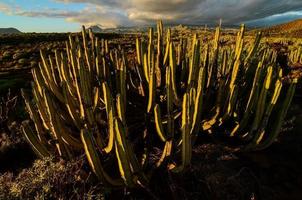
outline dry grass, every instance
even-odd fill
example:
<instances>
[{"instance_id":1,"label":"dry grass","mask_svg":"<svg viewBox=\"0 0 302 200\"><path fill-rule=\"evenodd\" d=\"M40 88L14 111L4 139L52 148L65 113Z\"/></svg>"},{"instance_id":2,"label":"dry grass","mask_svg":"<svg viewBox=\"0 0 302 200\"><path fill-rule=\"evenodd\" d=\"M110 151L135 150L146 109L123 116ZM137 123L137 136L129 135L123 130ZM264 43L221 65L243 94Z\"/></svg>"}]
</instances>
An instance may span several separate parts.
<instances>
[{"instance_id":1,"label":"dry grass","mask_svg":"<svg viewBox=\"0 0 302 200\"><path fill-rule=\"evenodd\" d=\"M95 194L95 187L87 182L91 182L90 177L83 169L83 165L84 161L81 159L71 162L60 161L56 161L52 158L47 158L43 160L36 160L31 168L22 170L22 172L15 176L11 173L6 173L0 176L0 199L4 199L8 200L13 199L84 199L94 199L97 197L101 198L101 192L99 195Z\"/></svg>"}]
</instances>

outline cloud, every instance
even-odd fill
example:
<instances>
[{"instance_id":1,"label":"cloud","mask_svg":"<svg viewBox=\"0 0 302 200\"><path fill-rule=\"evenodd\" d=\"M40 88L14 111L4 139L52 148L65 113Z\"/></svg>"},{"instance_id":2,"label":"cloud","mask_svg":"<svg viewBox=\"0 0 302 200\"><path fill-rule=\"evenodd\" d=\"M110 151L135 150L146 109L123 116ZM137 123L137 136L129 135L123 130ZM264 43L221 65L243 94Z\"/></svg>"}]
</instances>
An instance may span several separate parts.
<instances>
[{"instance_id":1,"label":"cloud","mask_svg":"<svg viewBox=\"0 0 302 200\"><path fill-rule=\"evenodd\" d=\"M272 25L289 22L289 21L293 21L293 20L302 18L302 12L298 12L294 11L292 12L287 12L282 14L278 14L267 17L261 19L249 21L247 24L249 26L256 26L254 27L261 26L265 26Z\"/></svg>"},{"instance_id":2,"label":"cloud","mask_svg":"<svg viewBox=\"0 0 302 200\"><path fill-rule=\"evenodd\" d=\"M120 0L56 0L57 2L74 3L87 3L91 5L98 5L106 8L110 10L114 9L118 13L127 18L123 22L138 24L150 23L157 19L162 19L171 23L181 23L196 24L213 23L222 18L225 23L230 24L234 24L264 18L273 15L285 13L291 11L297 11L302 10L302 0L219 0ZM101 13L98 17L102 17Z\"/></svg>"},{"instance_id":3,"label":"cloud","mask_svg":"<svg viewBox=\"0 0 302 200\"><path fill-rule=\"evenodd\" d=\"M103 6L91 4L88 4L83 8L79 10L65 10L54 8L45 8L29 10L25 10L15 5L0 3L0 12L4 13L8 15L14 15L27 17L42 18L63 18L69 22L73 22L89 26L97 24L105 28L113 28L123 24L132 25L132 23L124 13L120 12L114 8L111 8L107 6Z\"/></svg>"},{"instance_id":4,"label":"cloud","mask_svg":"<svg viewBox=\"0 0 302 200\"><path fill-rule=\"evenodd\" d=\"M130 26L135 25L146 25L154 22L158 19L162 19L167 23L202 24L211 24L215 23L221 18L225 24L235 24L252 21L257 22L257 20L265 19L271 16L289 13L296 11L302 11L302 0L52 0L58 3L63 3L67 4L74 3L81 3L85 5L83 9L66 11L57 9L31 10L27 11L24 10L14 11L14 14L18 15L34 17L43 17L64 18L70 22L75 22L88 25L99 24L105 27ZM0 12L8 12L9 8L2 7L0 3Z\"/></svg>"},{"instance_id":5,"label":"cloud","mask_svg":"<svg viewBox=\"0 0 302 200\"><path fill-rule=\"evenodd\" d=\"M11 6L8 5L3 3L0 3L0 12L8 14L11 14L12 13L12 9Z\"/></svg>"},{"instance_id":6,"label":"cloud","mask_svg":"<svg viewBox=\"0 0 302 200\"><path fill-rule=\"evenodd\" d=\"M16 15L28 17L40 17L57 18L67 18L75 16L79 14L78 12L72 11L66 11L55 9L44 9L46 10L38 11L27 11L23 10L15 11L14 14Z\"/></svg>"}]
</instances>

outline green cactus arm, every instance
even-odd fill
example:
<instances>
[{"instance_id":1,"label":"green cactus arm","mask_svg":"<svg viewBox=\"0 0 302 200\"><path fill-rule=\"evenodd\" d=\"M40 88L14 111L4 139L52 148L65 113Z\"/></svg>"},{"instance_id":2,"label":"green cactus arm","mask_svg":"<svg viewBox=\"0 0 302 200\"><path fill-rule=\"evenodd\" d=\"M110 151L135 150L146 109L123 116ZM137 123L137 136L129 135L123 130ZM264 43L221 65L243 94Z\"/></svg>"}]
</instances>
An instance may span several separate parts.
<instances>
[{"instance_id":1,"label":"green cactus arm","mask_svg":"<svg viewBox=\"0 0 302 200\"><path fill-rule=\"evenodd\" d=\"M162 53L163 47L162 49L163 43L163 34L162 23L163 22L159 21L157 23L157 48L156 63L155 67L156 81L156 86L159 87L161 86L162 73L163 65L163 51Z\"/></svg>"},{"instance_id":2,"label":"green cactus arm","mask_svg":"<svg viewBox=\"0 0 302 200\"><path fill-rule=\"evenodd\" d=\"M160 38L162 38L163 34L163 25L162 20L158 20L157 23L157 27L158 33Z\"/></svg>"},{"instance_id":3,"label":"green cactus arm","mask_svg":"<svg viewBox=\"0 0 302 200\"><path fill-rule=\"evenodd\" d=\"M192 121L192 126L190 132L190 133L194 135L198 133L200 128L201 115L203 102L203 95L205 83L205 68L203 67L199 69L198 81L197 92L195 100L193 116Z\"/></svg>"},{"instance_id":4,"label":"green cactus arm","mask_svg":"<svg viewBox=\"0 0 302 200\"><path fill-rule=\"evenodd\" d=\"M108 127L109 131L108 136L108 143L106 147L102 150L105 151L107 153L111 152L112 148L113 150L114 142L114 136L115 138L114 129L114 123L115 109L114 111L112 96L108 86L106 82L103 82L102 85L103 92L105 105L106 109L107 116L108 122Z\"/></svg>"},{"instance_id":5,"label":"green cactus arm","mask_svg":"<svg viewBox=\"0 0 302 200\"><path fill-rule=\"evenodd\" d=\"M53 118L55 118L55 120L53 124L54 125L54 129L56 132L60 131L60 136L61 136L63 141L67 144L75 148L76 149L82 149L83 147L83 146L80 140L72 136L72 134L62 123L62 119L57 115Z\"/></svg>"},{"instance_id":6,"label":"green cactus arm","mask_svg":"<svg viewBox=\"0 0 302 200\"><path fill-rule=\"evenodd\" d=\"M178 104L179 99L178 98L177 89L176 70L176 59L174 46L172 42L170 43L169 58L169 62L171 77L170 76L171 80L171 84L174 98L173 98L175 103Z\"/></svg>"},{"instance_id":7,"label":"green cactus arm","mask_svg":"<svg viewBox=\"0 0 302 200\"><path fill-rule=\"evenodd\" d=\"M126 112L127 100L127 91L126 87L127 81L126 83L127 79L127 72L125 60L124 54L123 52L122 57L123 62L121 62L120 67L119 74L120 72L120 81L119 79L120 85L119 83L120 87L120 92L121 100L122 100L121 102L123 105L124 112Z\"/></svg>"},{"instance_id":8,"label":"green cactus arm","mask_svg":"<svg viewBox=\"0 0 302 200\"><path fill-rule=\"evenodd\" d=\"M163 21L158 21L157 24L157 53L158 55L162 55L162 47L163 37L162 39L163 35L162 22Z\"/></svg>"},{"instance_id":9,"label":"green cactus arm","mask_svg":"<svg viewBox=\"0 0 302 200\"><path fill-rule=\"evenodd\" d=\"M46 140L44 136L45 132L43 126L43 122L41 118L40 118L38 113L34 107L33 103L30 100L28 96L23 89L21 89L21 93L24 100L25 100L25 104L28 112L30 115L30 117L34 123L37 132L37 136L41 144L45 144L46 142Z\"/></svg>"},{"instance_id":10,"label":"green cactus arm","mask_svg":"<svg viewBox=\"0 0 302 200\"><path fill-rule=\"evenodd\" d=\"M43 127L47 130L49 130L50 125L49 125L50 120L48 115L47 112L44 100L42 96L38 93L36 88L36 84L32 84L33 88L33 90L32 90L38 111L43 122Z\"/></svg>"},{"instance_id":11,"label":"green cactus arm","mask_svg":"<svg viewBox=\"0 0 302 200\"><path fill-rule=\"evenodd\" d=\"M148 82L146 83L149 83L150 75L150 70L148 64L148 60L146 52L144 55L143 53L143 61L144 59L143 69L146 81Z\"/></svg>"},{"instance_id":12,"label":"green cactus arm","mask_svg":"<svg viewBox=\"0 0 302 200\"><path fill-rule=\"evenodd\" d=\"M23 121L22 124L21 128L24 135L26 139L31 145L33 149L41 158L50 156L50 154L46 147L46 146L41 143L40 142L38 138L34 132L31 128L29 124L29 121Z\"/></svg>"},{"instance_id":13,"label":"green cactus arm","mask_svg":"<svg viewBox=\"0 0 302 200\"><path fill-rule=\"evenodd\" d=\"M225 50L224 49L222 56L222 63L221 67L220 76L222 78L226 77L228 64L228 52Z\"/></svg>"},{"instance_id":14,"label":"green cactus arm","mask_svg":"<svg viewBox=\"0 0 302 200\"><path fill-rule=\"evenodd\" d=\"M126 142L126 149L128 153L127 154L128 158L130 162L130 165L133 176L133 182L136 183L141 184L148 185L149 181L148 178L142 169L142 165L139 162L134 151L133 146L131 142ZM126 125L122 125L124 126L125 134L126 135L128 135Z\"/></svg>"},{"instance_id":15,"label":"green cactus arm","mask_svg":"<svg viewBox=\"0 0 302 200\"><path fill-rule=\"evenodd\" d=\"M261 31L260 33L259 31L256 36L255 40L250 51L249 52L248 56L245 59L244 64L246 67L249 63L250 64L251 59L253 58L257 51L259 47L262 35Z\"/></svg>"},{"instance_id":16,"label":"green cactus arm","mask_svg":"<svg viewBox=\"0 0 302 200\"><path fill-rule=\"evenodd\" d=\"M208 89L210 85L210 80L212 80L211 75L212 77L212 69L210 65L210 55L209 44L206 44L205 50L203 56L203 62L202 64L203 66L206 70L206 88Z\"/></svg>"},{"instance_id":17,"label":"green cactus arm","mask_svg":"<svg viewBox=\"0 0 302 200\"><path fill-rule=\"evenodd\" d=\"M190 112L189 116L188 114L189 120L188 120L190 124L192 121L194 110L196 98L197 92L196 93L196 89L197 88L193 87L191 89L190 87L189 94L189 103L190 107L189 108L189 114Z\"/></svg>"},{"instance_id":18,"label":"green cactus arm","mask_svg":"<svg viewBox=\"0 0 302 200\"><path fill-rule=\"evenodd\" d=\"M128 187L132 187L136 184L133 181L133 175L131 170L129 157L127 149L127 142L125 136L125 131L123 126L119 119L115 119L114 121L115 137L116 138L115 143L115 150L119 168L120 174L125 183Z\"/></svg>"},{"instance_id":19,"label":"green cactus arm","mask_svg":"<svg viewBox=\"0 0 302 200\"><path fill-rule=\"evenodd\" d=\"M95 45L96 50L95 65L96 65L95 68L97 69L95 69L97 76L100 80L103 80L104 78L102 71L103 73L103 71L101 67L102 67L102 57L100 49L99 42L98 38L96 38L96 44L95 42L96 47Z\"/></svg>"},{"instance_id":20,"label":"green cactus arm","mask_svg":"<svg viewBox=\"0 0 302 200\"><path fill-rule=\"evenodd\" d=\"M147 112L150 113L153 107L154 103L155 94L156 90L155 79L154 81L155 77L155 69L154 69L155 67L153 62L151 63L153 63L151 67L149 81L149 88L148 99ZM151 58L154 60L154 57ZM152 54L153 56L155 55L153 54Z\"/></svg>"},{"instance_id":21,"label":"green cactus arm","mask_svg":"<svg viewBox=\"0 0 302 200\"><path fill-rule=\"evenodd\" d=\"M242 24L240 30L237 35L236 44L235 51L237 60L240 56L243 43L243 41L245 30L245 26L246 25Z\"/></svg>"},{"instance_id":22,"label":"green cactus arm","mask_svg":"<svg viewBox=\"0 0 302 200\"><path fill-rule=\"evenodd\" d=\"M35 85L36 85L37 91L41 96L43 92L42 93L42 88L46 88L47 87L43 80L43 78L40 72L35 68L34 67L31 71Z\"/></svg>"},{"instance_id":23,"label":"green cactus arm","mask_svg":"<svg viewBox=\"0 0 302 200\"><path fill-rule=\"evenodd\" d=\"M142 56L142 47L141 42L137 36L136 41L136 51L137 61L139 65L142 65L143 64L142 59L143 61Z\"/></svg>"},{"instance_id":24,"label":"green cactus arm","mask_svg":"<svg viewBox=\"0 0 302 200\"><path fill-rule=\"evenodd\" d=\"M213 43L213 56L212 61L213 62L209 63L209 77L210 79L208 81L208 89L209 87L213 88L214 87L215 89L215 82L217 82L218 78L218 62L220 38L220 31L221 27L219 25L216 29ZM198 55L197 60L199 57Z\"/></svg>"},{"instance_id":25,"label":"green cactus arm","mask_svg":"<svg viewBox=\"0 0 302 200\"><path fill-rule=\"evenodd\" d=\"M183 98L182 111L182 123L181 127L182 131L181 144L181 164L178 166L171 166L171 171L175 173L177 173L182 172L189 164L190 166L191 157L191 153L192 149L191 142L190 125L189 118L190 112L189 110L190 106L189 101L190 101L188 93L185 93Z\"/></svg>"},{"instance_id":26,"label":"green cactus arm","mask_svg":"<svg viewBox=\"0 0 302 200\"><path fill-rule=\"evenodd\" d=\"M189 71L188 80L187 84L190 85L192 80L193 81L194 81L193 79L194 73L194 69L196 62L195 62L197 55L198 57L197 53L197 49L196 51L197 46L196 44L197 40L197 36L198 35L194 34L192 44L192 53L189 66Z\"/></svg>"},{"instance_id":27,"label":"green cactus arm","mask_svg":"<svg viewBox=\"0 0 302 200\"><path fill-rule=\"evenodd\" d=\"M69 114L73 121L75 125L79 130L81 127L82 122L79 115L77 111L77 108L74 101L73 100L74 97L72 97L65 82L62 83L62 84L64 99L65 97L65 105Z\"/></svg>"},{"instance_id":28,"label":"green cactus arm","mask_svg":"<svg viewBox=\"0 0 302 200\"><path fill-rule=\"evenodd\" d=\"M94 87L93 92L94 90L93 94L94 92L93 103L93 111L97 110L96 109L99 105L100 97L100 93L99 95L100 91L99 87Z\"/></svg>"},{"instance_id":29,"label":"green cactus arm","mask_svg":"<svg viewBox=\"0 0 302 200\"><path fill-rule=\"evenodd\" d=\"M116 101L117 107L116 105L117 109L117 113L119 118L123 124L124 126L126 122L125 111L124 105L122 101L121 96L119 93L116 97Z\"/></svg>"},{"instance_id":30,"label":"green cactus arm","mask_svg":"<svg viewBox=\"0 0 302 200\"><path fill-rule=\"evenodd\" d=\"M183 40L181 37L180 41L177 46L177 66L182 67L181 65L183 57L182 52L183 54L182 48L183 50Z\"/></svg>"},{"instance_id":31,"label":"green cactus arm","mask_svg":"<svg viewBox=\"0 0 302 200\"><path fill-rule=\"evenodd\" d=\"M217 54L219 52L217 51L219 47L219 43L220 35L221 29L220 31L221 27L219 26L217 27L216 27L214 39L214 50Z\"/></svg>"},{"instance_id":32,"label":"green cactus arm","mask_svg":"<svg viewBox=\"0 0 302 200\"><path fill-rule=\"evenodd\" d=\"M156 131L160 139L164 142L166 142L166 137L164 133L164 129L162 125L161 114L160 108L158 104L157 103L154 107L154 117L155 121Z\"/></svg>"},{"instance_id":33,"label":"green cactus arm","mask_svg":"<svg viewBox=\"0 0 302 200\"><path fill-rule=\"evenodd\" d=\"M112 81L111 78L110 70L108 64L108 63L105 58L106 57L102 57L103 71L103 75L104 81L105 79L110 86Z\"/></svg>"},{"instance_id":34,"label":"green cactus arm","mask_svg":"<svg viewBox=\"0 0 302 200\"><path fill-rule=\"evenodd\" d=\"M245 149L248 150L248 149L250 150L256 148L257 148L257 146L262 140L265 134L265 129L267 125L272 111L274 107L277 102L282 87L282 83L281 80L277 80L275 84L275 86L274 91L269 104L267 107L260 125L252 141Z\"/></svg>"},{"instance_id":35,"label":"green cactus arm","mask_svg":"<svg viewBox=\"0 0 302 200\"><path fill-rule=\"evenodd\" d=\"M83 101L85 107L92 107L92 91L91 78L90 74L91 75L88 70L84 65L82 58L79 58L80 69L79 73L80 85L80 90Z\"/></svg>"},{"instance_id":36,"label":"green cactus arm","mask_svg":"<svg viewBox=\"0 0 302 200\"><path fill-rule=\"evenodd\" d=\"M41 70L42 68L44 73L45 71L45 79L48 81L52 81L51 77L50 66L48 62L47 61L46 56L44 51L40 50L40 56L42 60L42 64L41 67L42 65Z\"/></svg>"},{"instance_id":37,"label":"green cactus arm","mask_svg":"<svg viewBox=\"0 0 302 200\"><path fill-rule=\"evenodd\" d=\"M257 130L262 119L264 112L264 110L266 106L265 104L267 97L268 89L269 91L272 79L272 72L273 70L271 65L267 70L266 76L261 90L257 105L256 110L256 115L253 122L251 129L251 133L252 133Z\"/></svg>"},{"instance_id":38,"label":"green cactus arm","mask_svg":"<svg viewBox=\"0 0 302 200\"><path fill-rule=\"evenodd\" d=\"M182 163L183 167L187 167L190 163L191 159L191 153L192 149L191 142L190 127L191 129L190 114L190 98L188 94L185 94L183 101L182 110L183 110L182 119Z\"/></svg>"},{"instance_id":39,"label":"green cactus arm","mask_svg":"<svg viewBox=\"0 0 302 200\"><path fill-rule=\"evenodd\" d=\"M55 60L57 68L56 71L58 72L59 78L59 82L62 82L63 80L63 75L61 73L60 68L59 70L61 63L61 58L59 53L58 50L55 50Z\"/></svg>"},{"instance_id":40,"label":"green cactus arm","mask_svg":"<svg viewBox=\"0 0 302 200\"><path fill-rule=\"evenodd\" d=\"M173 92L171 82L171 69L168 65L168 67L166 67L166 75L165 73L166 77L165 76L166 80L166 87L165 85L166 89L167 103L167 112L169 116L172 113L173 109Z\"/></svg>"},{"instance_id":41,"label":"green cactus arm","mask_svg":"<svg viewBox=\"0 0 302 200\"><path fill-rule=\"evenodd\" d=\"M55 85L53 81L49 78L48 74L45 69L46 67L43 68L42 66L45 66L43 65L41 66L40 62L39 65L40 71L44 81L44 85L46 85L49 90L51 90L58 99L62 102L64 101L64 99L61 93L60 94L60 90L59 87ZM40 84L42 84L41 82Z\"/></svg>"},{"instance_id":42,"label":"green cactus arm","mask_svg":"<svg viewBox=\"0 0 302 200\"><path fill-rule=\"evenodd\" d=\"M108 114L112 108L112 101L113 101L111 93L107 83L105 82L103 82L102 85L103 97L106 110L107 115Z\"/></svg>"},{"instance_id":43,"label":"green cactus arm","mask_svg":"<svg viewBox=\"0 0 302 200\"><path fill-rule=\"evenodd\" d=\"M171 30L172 29L168 28L166 39L166 46L165 51L163 64L164 66L168 64L167 63L169 59L170 41L171 43Z\"/></svg>"},{"instance_id":44,"label":"green cactus arm","mask_svg":"<svg viewBox=\"0 0 302 200\"><path fill-rule=\"evenodd\" d=\"M60 156L62 156L66 155L66 152L64 150L63 142L61 137L60 130L55 126L56 124L55 116L57 111L54 106L53 97L52 99L48 91L43 90L43 96L45 100L45 104L48 115L50 120L49 123L51 132L54 139L57 140L56 147Z\"/></svg>"},{"instance_id":45,"label":"green cactus arm","mask_svg":"<svg viewBox=\"0 0 302 200\"><path fill-rule=\"evenodd\" d=\"M254 104L255 100L254 102L255 91L260 88L261 82L260 84L261 75L262 75L264 70L263 69L263 58L258 64L257 68L255 72L253 81L251 90L247 104L245 110L245 112L249 110L250 107L251 109L251 105Z\"/></svg>"},{"instance_id":46,"label":"green cactus arm","mask_svg":"<svg viewBox=\"0 0 302 200\"><path fill-rule=\"evenodd\" d=\"M76 58L74 47L69 50L70 58L70 59L67 63L67 61L63 53L59 54L56 50L56 55L57 70L61 80L61 82L65 81L67 84L70 90L75 97L76 94L77 80L79 76L78 68L77 64L78 65ZM69 66L68 66L68 62L69 62L71 63L71 70ZM70 40L72 40L71 37Z\"/></svg>"},{"instance_id":47,"label":"green cactus arm","mask_svg":"<svg viewBox=\"0 0 302 200\"><path fill-rule=\"evenodd\" d=\"M80 84L81 83L77 83L75 84L76 88L76 92L78 101L78 104L80 116L81 119L84 119L85 117L84 107L81 93ZM78 60L77 64L78 62L78 68L80 69L81 64L80 63ZM76 81L77 82L80 80Z\"/></svg>"},{"instance_id":48,"label":"green cactus arm","mask_svg":"<svg viewBox=\"0 0 302 200\"><path fill-rule=\"evenodd\" d=\"M64 80L67 84L69 88L73 95L77 93L76 92L74 84L77 78L76 76L72 77L73 76L71 71L70 70L68 64L68 60L67 62L66 58L62 52L61 54L61 63L58 67L58 71L61 71L61 74L63 78L63 82ZM74 81L73 79L74 77Z\"/></svg>"},{"instance_id":49,"label":"green cactus arm","mask_svg":"<svg viewBox=\"0 0 302 200\"><path fill-rule=\"evenodd\" d=\"M230 93L227 101L226 108L225 112L219 120L219 124L218 125L220 126L228 119L232 116L234 109L235 106L237 101L239 87L236 84L231 87L233 88L230 88Z\"/></svg>"},{"instance_id":50,"label":"green cactus arm","mask_svg":"<svg viewBox=\"0 0 302 200\"><path fill-rule=\"evenodd\" d=\"M159 167L162 165L170 158L172 150L173 142L173 140L167 140L165 143L165 145L161 155L160 159L157 161L156 166Z\"/></svg>"},{"instance_id":51,"label":"green cactus arm","mask_svg":"<svg viewBox=\"0 0 302 200\"><path fill-rule=\"evenodd\" d=\"M268 138L267 138L259 144L258 145L256 148L256 150L262 150L270 146L275 140L278 136L282 126L282 123L286 115L292 100L295 93L296 87L298 80L296 79L294 79L287 90L285 99L282 101L281 105L278 110L277 113L274 118L273 123L270 129L267 134L268 136Z\"/></svg>"},{"instance_id":52,"label":"green cactus arm","mask_svg":"<svg viewBox=\"0 0 302 200\"><path fill-rule=\"evenodd\" d=\"M171 81L172 83L171 76L171 69L168 65L168 67L166 67L166 86L167 104L167 137L174 137L174 116L172 112L173 112L173 101L175 97L175 95L173 95L173 91Z\"/></svg>"},{"instance_id":53,"label":"green cactus arm","mask_svg":"<svg viewBox=\"0 0 302 200\"><path fill-rule=\"evenodd\" d=\"M230 131L230 136L232 137L241 132L248 124L250 118L251 118L253 110L257 104L257 100L259 96L260 78L260 76L262 72L262 67L263 63L261 60L258 64L258 66L255 73L253 82L251 90L249 96L242 119L241 119L239 124L235 126L231 132Z\"/></svg>"},{"instance_id":54,"label":"green cactus arm","mask_svg":"<svg viewBox=\"0 0 302 200\"><path fill-rule=\"evenodd\" d=\"M229 86L230 90L234 85L236 80L237 80L237 76L239 71L239 68L241 63L239 59L236 59L235 64L234 62L234 66L232 72L230 81Z\"/></svg>"},{"instance_id":55,"label":"green cactus arm","mask_svg":"<svg viewBox=\"0 0 302 200\"><path fill-rule=\"evenodd\" d=\"M92 90L91 79L91 75L88 70L83 66L83 62L81 58L79 58L80 68L79 79L80 77L80 90L83 106L84 114L85 115L81 116L83 121L85 119L87 120L89 125L92 127L95 121L95 120L93 112L93 106L92 95L93 97Z\"/></svg>"},{"instance_id":56,"label":"green cactus arm","mask_svg":"<svg viewBox=\"0 0 302 200\"><path fill-rule=\"evenodd\" d=\"M90 53L89 58L89 60L91 64L91 71L94 72L96 71L96 65L95 60L94 58L96 57L96 53L95 44L97 40L91 28L89 28L88 31L88 35L90 40L90 44L91 44L90 48L88 48L88 52Z\"/></svg>"},{"instance_id":57,"label":"green cactus arm","mask_svg":"<svg viewBox=\"0 0 302 200\"><path fill-rule=\"evenodd\" d=\"M154 33L153 28L149 28L149 37L148 46L147 59L148 63L149 75L150 77L150 73L152 66L153 68L154 62L154 47L153 43Z\"/></svg>"},{"instance_id":58,"label":"green cactus arm","mask_svg":"<svg viewBox=\"0 0 302 200\"><path fill-rule=\"evenodd\" d=\"M91 63L92 63L91 58L91 57L88 47L88 43L86 35L86 30L84 26L82 26L82 34L83 42L85 57L86 63L88 67L88 70L89 72L92 71L92 67L93 67Z\"/></svg>"},{"instance_id":59,"label":"green cactus arm","mask_svg":"<svg viewBox=\"0 0 302 200\"><path fill-rule=\"evenodd\" d=\"M100 159L96 148L95 141L91 133L88 131L84 129L82 129L81 132L81 138L88 161L92 170L101 181L104 184L115 186L122 186L123 184L122 180L120 179L114 179L109 176L104 170Z\"/></svg>"},{"instance_id":60,"label":"green cactus arm","mask_svg":"<svg viewBox=\"0 0 302 200\"><path fill-rule=\"evenodd\" d=\"M44 101L42 97L43 95L43 89L47 87L46 86L43 81L42 78L42 76L38 70L34 68L33 70L32 68L32 74L34 79L34 83L32 84L33 88L33 93L41 118L42 119L44 128L47 130L49 129L49 118L47 115L47 113L44 105Z\"/></svg>"},{"instance_id":61,"label":"green cactus arm","mask_svg":"<svg viewBox=\"0 0 302 200\"><path fill-rule=\"evenodd\" d=\"M109 53L109 49L108 40L105 40L105 53L108 54Z\"/></svg>"},{"instance_id":62,"label":"green cactus arm","mask_svg":"<svg viewBox=\"0 0 302 200\"><path fill-rule=\"evenodd\" d=\"M41 73L44 80L44 81L48 87L61 102L65 101L62 95L59 87L54 81L53 76L52 78L51 68L46 58L45 54L41 49L40 53L42 61L42 65L40 64L39 63L40 71Z\"/></svg>"},{"instance_id":63,"label":"green cactus arm","mask_svg":"<svg viewBox=\"0 0 302 200\"><path fill-rule=\"evenodd\" d=\"M74 79L76 85L77 83L76 81L79 76L79 70L77 60L76 46L75 46L73 38L70 35L69 40L70 46L70 50L69 55L70 53L70 58L69 62L71 63L71 68L73 69L71 69ZM59 64L58 66L60 66Z\"/></svg>"},{"instance_id":64,"label":"green cactus arm","mask_svg":"<svg viewBox=\"0 0 302 200\"><path fill-rule=\"evenodd\" d=\"M50 65L51 78L53 81L55 85L59 86L60 83L58 79L57 81L57 76L56 74L54 62L53 58L49 55L48 58Z\"/></svg>"},{"instance_id":65,"label":"green cactus arm","mask_svg":"<svg viewBox=\"0 0 302 200\"><path fill-rule=\"evenodd\" d=\"M241 67L241 57L243 50L243 40L244 32L245 28L243 24L241 27L241 29L237 36L235 51L235 60L231 75L231 77L229 83L229 88L231 89L234 85L237 79L237 76L240 70L239 68Z\"/></svg>"}]
</instances>

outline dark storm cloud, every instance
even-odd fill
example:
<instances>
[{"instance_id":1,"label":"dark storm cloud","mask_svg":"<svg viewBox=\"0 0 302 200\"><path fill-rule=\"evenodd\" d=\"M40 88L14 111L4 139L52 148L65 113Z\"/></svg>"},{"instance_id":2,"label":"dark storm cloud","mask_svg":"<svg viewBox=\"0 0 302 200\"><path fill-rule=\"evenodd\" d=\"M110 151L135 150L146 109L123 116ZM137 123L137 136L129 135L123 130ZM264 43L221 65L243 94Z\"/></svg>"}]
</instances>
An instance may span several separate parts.
<instances>
[{"instance_id":1,"label":"dark storm cloud","mask_svg":"<svg viewBox=\"0 0 302 200\"><path fill-rule=\"evenodd\" d=\"M100 24L106 27L124 26L139 25L152 23L159 18L169 23L203 24L205 23L209 24L214 23L221 18L225 24L236 24L244 22L261 20L271 16L296 11L302 11L302 0L54 0L57 2L74 3L83 3L87 6L83 10L75 11L48 10L38 11L33 10L29 11L20 11L15 13L20 15L46 17L57 17L66 18L67 21L77 22L83 24Z\"/></svg>"}]
</instances>

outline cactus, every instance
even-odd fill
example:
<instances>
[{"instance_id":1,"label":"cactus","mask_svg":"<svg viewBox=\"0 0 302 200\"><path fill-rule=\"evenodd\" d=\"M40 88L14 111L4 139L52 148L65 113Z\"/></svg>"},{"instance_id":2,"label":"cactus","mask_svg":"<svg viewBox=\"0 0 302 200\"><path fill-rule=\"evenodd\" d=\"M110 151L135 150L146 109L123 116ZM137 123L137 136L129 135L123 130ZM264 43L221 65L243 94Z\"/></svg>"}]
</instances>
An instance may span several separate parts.
<instances>
[{"instance_id":1,"label":"cactus","mask_svg":"<svg viewBox=\"0 0 302 200\"><path fill-rule=\"evenodd\" d=\"M261 141L259 138L257 141L258 145L256 145L254 149L251 150L262 150L266 148L272 144L278 135L280 131L282 125L282 121L283 121L289 108L291 102L295 92L296 85L298 81L297 79L294 79L290 84L285 96L285 98L281 104L279 104L279 108L278 108L276 116L272 119L272 123L273 123L271 127L266 127L270 130L266 133L261 132ZM277 101L276 95L274 95L272 99L271 106L275 105ZM264 134L267 134L267 138L264 140L262 139ZM267 112L271 112L271 107L269 107L267 111ZM265 119L263 123L267 123L269 122L265 121L269 119ZM279 85L278 90L280 89ZM279 93L279 91L276 92Z\"/></svg>"},{"instance_id":2,"label":"cactus","mask_svg":"<svg viewBox=\"0 0 302 200\"><path fill-rule=\"evenodd\" d=\"M296 79L287 88L282 82L282 72L276 61L276 54L261 44L261 33L258 33L252 44L245 44L244 39L244 24L239 30L234 48L220 46L220 37L221 27L217 27L213 42L204 43L200 41L198 35L194 34L191 43L187 46L187 38L181 38L177 44L169 28L166 32L160 20L157 25L157 34L150 27L147 42L140 38L136 38L136 57L134 70L128 66L128 57L121 47L114 49L110 48L107 40L95 38L91 31L87 34L84 26L82 32L82 42L71 35L66 43L66 52L55 51L55 56L48 56L41 50L42 63L32 70L33 80L32 88L33 102L29 99L29 94L23 93L27 109L35 126L35 132L27 121L23 123L22 130L35 151L41 156L58 155L66 159L70 159L84 152L91 168L101 182L109 186L122 187L120 186L135 187L147 184L153 169L159 167L177 173L184 171L190 164L192 157L192 149L197 138L208 133L215 135L223 133L231 137L236 137L243 141L242 150L259 150L268 147L277 136L295 91ZM150 149L154 146L161 148L161 153L154 165L150 166ZM296 60L301 59L296 55L291 56ZM54 145L50 145L48 140L54 141ZM132 134L133 130L141 133Z\"/></svg>"},{"instance_id":3,"label":"cactus","mask_svg":"<svg viewBox=\"0 0 302 200\"><path fill-rule=\"evenodd\" d=\"M30 143L33 148L34 151L41 157L45 157L50 156L50 154L47 149L45 145L46 144L41 143L41 142L34 131L31 128L28 121L24 121L22 124L22 127L21 127L26 139Z\"/></svg>"},{"instance_id":4,"label":"cactus","mask_svg":"<svg viewBox=\"0 0 302 200\"><path fill-rule=\"evenodd\" d=\"M93 171L102 182L102 183L107 184L113 185L114 186L118 186L122 185L121 179L117 179L117 180L111 178L104 170L100 159L97 152L96 145L94 141L93 137L91 133L84 129L82 129L81 132L81 138L84 145L85 152L90 165Z\"/></svg>"}]
</instances>

